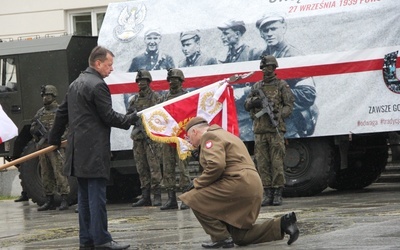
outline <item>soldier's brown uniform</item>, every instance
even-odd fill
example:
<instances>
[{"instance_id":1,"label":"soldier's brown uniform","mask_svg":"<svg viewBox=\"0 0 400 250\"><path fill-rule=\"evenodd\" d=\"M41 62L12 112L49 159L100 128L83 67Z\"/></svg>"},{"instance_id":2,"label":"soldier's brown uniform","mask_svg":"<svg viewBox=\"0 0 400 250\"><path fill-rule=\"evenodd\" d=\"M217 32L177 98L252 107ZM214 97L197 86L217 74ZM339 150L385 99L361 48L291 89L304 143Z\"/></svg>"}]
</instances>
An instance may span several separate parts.
<instances>
[{"instance_id":1,"label":"soldier's brown uniform","mask_svg":"<svg viewBox=\"0 0 400 250\"><path fill-rule=\"evenodd\" d=\"M200 152L199 163L203 166L204 170L201 175L193 180L194 188L178 197L190 207L207 234L211 236L212 243L202 245L206 248L216 248L220 247L227 248L234 247L233 243L240 245L254 244L283 239L285 231L282 227L281 218L267 219L262 224L254 224L259 214L263 191L260 177L244 143L236 136L226 131L216 124L199 130L200 138L199 144ZM189 121L186 129L187 133L191 125ZM202 118L196 117L200 122Z\"/></svg>"}]
</instances>

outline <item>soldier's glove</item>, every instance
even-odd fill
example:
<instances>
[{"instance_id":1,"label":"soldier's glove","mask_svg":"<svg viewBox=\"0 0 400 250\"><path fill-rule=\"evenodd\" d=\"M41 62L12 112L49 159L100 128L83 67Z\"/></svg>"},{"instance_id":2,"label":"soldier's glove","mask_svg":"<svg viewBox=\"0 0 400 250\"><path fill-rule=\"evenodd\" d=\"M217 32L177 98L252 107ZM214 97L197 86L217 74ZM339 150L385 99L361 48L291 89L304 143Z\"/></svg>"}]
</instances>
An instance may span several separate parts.
<instances>
[{"instance_id":1,"label":"soldier's glove","mask_svg":"<svg viewBox=\"0 0 400 250\"><path fill-rule=\"evenodd\" d=\"M192 158L196 161L199 161L200 151L200 149L198 148L193 150L192 149L191 154Z\"/></svg>"},{"instance_id":2,"label":"soldier's glove","mask_svg":"<svg viewBox=\"0 0 400 250\"><path fill-rule=\"evenodd\" d=\"M183 193L185 193L195 188L194 185L195 184L191 181L188 185L183 191Z\"/></svg>"},{"instance_id":3,"label":"soldier's glove","mask_svg":"<svg viewBox=\"0 0 400 250\"><path fill-rule=\"evenodd\" d=\"M57 146L57 149L60 149L61 145L61 138L55 138L51 136L47 136L49 137L47 139L49 144L52 145Z\"/></svg>"},{"instance_id":4,"label":"soldier's glove","mask_svg":"<svg viewBox=\"0 0 400 250\"><path fill-rule=\"evenodd\" d=\"M252 98L249 104L249 108L251 109L252 108L261 108L262 106L262 100L258 98L254 98L254 99Z\"/></svg>"},{"instance_id":5,"label":"soldier's glove","mask_svg":"<svg viewBox=\"0 0 400 250\"><path fill-rule=\"evenodd\" d=\"M137 113L135 110L134 112L126 115L132 126L133 125L137 123L137 122L140 118L137 114Z\"/></svg>"}]
</instances>

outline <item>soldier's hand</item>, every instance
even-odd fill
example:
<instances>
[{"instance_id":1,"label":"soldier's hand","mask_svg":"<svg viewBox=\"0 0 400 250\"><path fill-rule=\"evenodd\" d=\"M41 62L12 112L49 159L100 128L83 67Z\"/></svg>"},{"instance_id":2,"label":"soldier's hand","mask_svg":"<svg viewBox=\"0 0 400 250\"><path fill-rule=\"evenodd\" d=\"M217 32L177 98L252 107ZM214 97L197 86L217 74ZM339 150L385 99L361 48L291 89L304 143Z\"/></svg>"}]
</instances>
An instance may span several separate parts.
<instances>
[{"instance_id":1,"label":"soldier's hand","mask_svg":"<svg viewBox=\"0 0 400 250\"><path fill-rule=\"evenodd\" d=\"M61 145L61 138L54 138L50 136L48 136L48 143L51 145L57 146L57 149L60 149Z\"/></svg>"},{"instance_id":2,"label":"soldier's hand","mask_svg":"<svg viewBox=\"0 0 400 250\"><path fill-rule=\"evenodd\" d=\"M258 98L254 98L256 99L252 99L249 104L250 108L261 108L262 106L262 100Z\"/></svg>"},{"instance_id":3,"label":"soldier's hand","mask_svg":"<svg viewBox=\"0 0 400 250\"><path fill-rule=\"evenodd\" d=\"M196 149L195 149L191 151L191 155L194 160L199 161L200 150L198 148Z\"/></svg>"}]
</instances>

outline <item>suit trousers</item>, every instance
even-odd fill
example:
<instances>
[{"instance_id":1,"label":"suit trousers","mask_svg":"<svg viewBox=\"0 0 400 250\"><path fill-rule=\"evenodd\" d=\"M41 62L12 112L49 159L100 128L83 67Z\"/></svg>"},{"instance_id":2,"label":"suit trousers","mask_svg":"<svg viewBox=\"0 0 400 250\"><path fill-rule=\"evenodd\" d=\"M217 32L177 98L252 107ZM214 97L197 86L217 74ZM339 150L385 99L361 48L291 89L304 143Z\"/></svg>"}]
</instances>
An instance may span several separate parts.
<instances>
[{"instance_id":1,"label":"suit trousers","mask_svg":"<svg viewBox=\"0 0 400 250\"><path fill-rule=\"evenodd\" d=\"M79 236L80 244L87 245L100 245L112 241L112 237L108 231L108 223L106 205L106 188L107 180L103 178L77 178L78 182L78 199L79 221Z\"/></svg>"},{"instance_id":2,"label":"suit trousers","mask_svg":"<svg viewBox=\"0 0 400 250\"><path fill-rule=\"evenodd\" d=\"M273 241L277 240L281 240L284 238L284 234L281 231L280 223L282 218L272 219L267 219L262 223L258 224L254 224L250 229L241 229L228 224L222 221L212 218L192 209L192 211L207 234L209 234L213 242L223 240L231 236L235 244L242 246L251 244L255 244Z\"/></svg>"}]
</instances>

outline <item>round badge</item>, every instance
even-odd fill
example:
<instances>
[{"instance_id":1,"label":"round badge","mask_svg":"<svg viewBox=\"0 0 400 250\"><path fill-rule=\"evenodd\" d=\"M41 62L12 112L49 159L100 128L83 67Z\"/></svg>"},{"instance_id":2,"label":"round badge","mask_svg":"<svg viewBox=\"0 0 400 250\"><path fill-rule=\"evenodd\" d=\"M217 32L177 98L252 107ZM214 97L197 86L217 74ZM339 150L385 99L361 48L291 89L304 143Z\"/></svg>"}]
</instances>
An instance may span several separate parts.
<instances>
[{"instance_id":1,"label":"round badge","mask_svg":"<svg viewBox=\"0 0 400 250\"><path fill-rule=\"evenodd\" d=\"M212 141L207 141L205 145L207 149L210 149L213 145Z\"/></svg>"}]
</instances>

